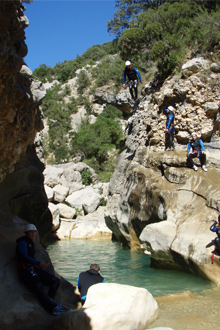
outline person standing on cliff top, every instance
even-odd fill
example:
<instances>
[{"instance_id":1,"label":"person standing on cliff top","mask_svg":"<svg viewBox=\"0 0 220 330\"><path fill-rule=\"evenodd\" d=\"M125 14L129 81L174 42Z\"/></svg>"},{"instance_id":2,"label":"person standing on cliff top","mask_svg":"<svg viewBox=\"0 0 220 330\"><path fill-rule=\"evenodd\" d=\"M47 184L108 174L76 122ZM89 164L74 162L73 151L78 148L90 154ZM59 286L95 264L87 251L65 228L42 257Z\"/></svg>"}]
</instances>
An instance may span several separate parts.
<instances>
[{"instance_id":1,"label":"person standing on cliff top","mask_svg":"<svg viewBox=\"0 0 220 330\"><path fill-rule=\"evenodd\" d=\"M206 159L205 148L202 140L197 138L197 135L194 131L191 135L192 138L188 144L187 153L187 160L194 170L195 171L199 170L198 169L198 167L194 164L193 159L194 158L199 158L203 171L207 172L207 169L205 165L206 163ZM189 151L192 149L192 152Z\"/></svg>"},{"instance_id":2,"label":"person standing on cliff top","mask_svg":"<svg viewBox=\"0 0 220 330\"><path fill-rule=\"evenodd\" d=\"M125 67L123 77L123 86L125 89L126 76L128 79L128 84L131 97L133 101L136 101L138 98L138 78L141 84L142 83L143 83L139 72L137 69L132 66L130 61L126 61L125 63ZM135 97L133 93L133 89L134 89L135 95Z\"/></svg>"},{"instance_id":3,"label":"person standing on cliff top","mask_svg":"<svg viewBox=\"0 0 220 330\"><path fill-rule=\"evenodd\" d=\"M78 282L78 286L80 293L81 297L81 301L82 305L84 305L86 298L87 292L90 286L100 283L105 283L105 279L100 275L100 266L97 264L92 264L90 267L90 269L84 272L81 272L79 275Z\"/></svg>"},{"instance_id":4,"label":"person standing on cliff top","mask_svg":"<svg viewBox=\"0 0 220 330\"><path fill-rule=\"evenodd\" d=\"M166 114L167 118L166 122L165 137L165 152L167 149L171 150L171 149L175 150L174 141L173 142L174 138L175 129L174 126L174 117L175 119L174 113L175 109L173 106L169 106L166 110L166 107L164 110Z\"/></svg>"},{"instance_id":5,"label":"person standing on cliff top","mask_svg":"<svg viewBox=\"0 0 220 330\"><path fill-rule=\"evenodd\" d=\"M67 309L60 305L57 305L54 301L54 297L60 284L60 280L56 277L44 270L50 265L43 262L39 261L35 259L35 248L34 241L36 234L37 228L32 224L28 224L25 228L24 232L25 236L20 237L17 241L16 252L17 257L18 269L19 280L25 284L30 290L34 292L42 306L50 313L54 315L59 315L67 311ZM43 285L49 286L48 295L44 291Z\"/></svg>"}]
</instances>

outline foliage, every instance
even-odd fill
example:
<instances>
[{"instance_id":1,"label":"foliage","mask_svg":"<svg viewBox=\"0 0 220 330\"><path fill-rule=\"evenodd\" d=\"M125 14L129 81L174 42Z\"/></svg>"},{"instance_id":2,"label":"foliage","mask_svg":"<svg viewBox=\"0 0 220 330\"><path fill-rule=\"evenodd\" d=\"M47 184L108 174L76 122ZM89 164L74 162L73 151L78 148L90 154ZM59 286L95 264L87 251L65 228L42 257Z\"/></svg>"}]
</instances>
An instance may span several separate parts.
<instances>
[{"instance_id":1,"label":"foliage","mask_svg":"<svg viewBox=\"0 0 220 330\"><path fill-rule=\"evenodd\" d=\"M81 173L82 183L87 186L91 184L92 182L92 174L88 168L86 168L82 170Z\"/></svg>"},{"instance_id":2,"label":"foliage","mask_svg":"<svg viewBox=\"0 0 220 330\"><path fill-rule=\"evenodd\" d=\"M39 79L41 81L45 83L47 81L52 81L53 71L53 69L45 64L43 64L38 67L40 68L36 68L33 72L33 76L35 79Z\"/></svg>"},{"instance_id":3,"label":"foliage","mask_svg":"<svg viewBox=\"0 0 220 330\"><path fill-rule=\"evenodd\" d=\"M125 31L124 31L119 41L119 48L124 59L131 58L136 54L142 50L144 50L146 61L156 61L159 71L167 75L173 72L176 67L181 64L181 59L183 56L191 29L193 19L201 13L201 7L194 2L187 0L182 2L165 3L157 9L151 9L139 15L137 20L135 20L132 24L138 26ZM137 39L135 42L135 35Z\"/></svg>"},{"instance_id":4,"label":"foliage","mask_svg":"<svg viewBox=\"0 0 220 330\"><path fill-rule=\"evenodd\" d=\"M98 65L91 70L92 76L94 80L95 78L95 88L100 87L112 81L116 89L120 86L121 86L122 80L120 72L121 73L124 67L124 63L120 57L118 56L109 56L105 58L98 64Z\"/></svg>"},{"instance_id":5,"label":"foliage","mask_svg":"<svg viewBox=\"0 0 220 330\"><path fill-rule=\"evenodd\" d=\"M108 152L115 147L120 149L120 141L122 137L122 132L119 123L110 117L99 116L94 124L89 124L83 127L76 133L71 142L72 148L72 153L75 153L79 151L83 152L86 158L90 158L94 157L100 164L108 159ZM108 112L108 109L105 111Z\"/></svg>"},{"instance_id":6,"label":"foliage","mask_svg":"<svg viewBox=\"0 0 220 330\"><path fill-rule=\"evenodd\" d=\"M35 79L39 79L43 82L50 81L53 79L57 79L60 83L64 83L75 76L77 70L89 64L95 64L95 62L101 59L107 55L117 53L117 42L116 41L112 42L108 42L101 45L95 45L91 47L85 52L81 56L77 56L75 60L65 61L63 63L59 63L54 66L54 68L50 68L50 67L43 64L38 68L33 71L33 75Z\"/></svg>"},{"instance_id":7,"label":"foliage","mask_svg":"<svg viewBox=\"0 0 220 330\"><path fill-rule=\"evenodd\" d=\"M213 51L215 47L219 45L220 39L220 10L216 12L215 12L211 15L210 15L205 11L192 22L192 32L190 36L189 37L192 41L196 42L200 46L201 50L211 52Z\"/></svg>"},{"instance_id":8,"label":"foliage","mask_svg":"<svg viewBox=\"0 0 220 330\"><path fill-rule=\"evenodd\" d=\"M145 34L143 30L143 29L137 27L124 31L119 41L119 48L121 51L121 55L123 59L127 59L128 58L132 61L134 58L137 59L137 54L141 54L139 55L142 56L142 50L144 45L145 39Z\"/></svg>"},{"instance_id":9,"label":"foliage","mask_svg":"<svg viewBox=\"0 0 220 330\"><path fill-rule=\"evenodd\" d=\"M109 33L115 34L117 38L120 37L123 31L124 30L130 27L129 23L132 19L137 18L138 15L142 12L146 11L151 8L157 8L165 2L167 0L116 0L115 2L115 6L117 9L112 20L107 22L108 30Z\"/></svg>"},{"instance_id":10,"label":"foliage","mask_svg":"<svg viewBox=\"0 0 220 330\"><path fill-rule=\"evenodd\" d=\"M85 70L81 70L78 75L77 82L77 92L82 95L84 90L90 85L90 81L88 75Z\"/></svg>"}]
</instances>

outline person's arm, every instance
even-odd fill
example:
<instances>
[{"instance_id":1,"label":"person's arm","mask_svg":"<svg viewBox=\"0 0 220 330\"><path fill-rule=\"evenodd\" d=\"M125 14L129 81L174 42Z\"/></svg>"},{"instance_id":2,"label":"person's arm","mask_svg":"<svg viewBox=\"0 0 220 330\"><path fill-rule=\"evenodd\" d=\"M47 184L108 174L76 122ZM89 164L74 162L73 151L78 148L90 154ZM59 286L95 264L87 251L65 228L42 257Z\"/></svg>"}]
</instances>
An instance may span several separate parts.
<instances>
[{"instance_id":1,"label":"person's arm","mask_svg":"<svg viewBox=\"0 0 220 330\"><path fill-rule=\"evenodd\" d=\"M136 69L134 69L136 73L138 76L140 82L142 83L142 79L138 70L139 69L134 68Z\"/></svg>"},{"instance_id":2,"label":"person's arm","mask_svg":"<svg viewBox=\"0 0 220 330\"><path fill-rule=\"evenodd\" d=\"M168 117L168 121L166 129L169 129L172 121L173 119L173 115L170 114Z\"/></svg>"},{"instance_id":3,"label":"person's arm","mask_svg":"<svg viewBox=\"0 0 220 330\"><path fill-rule=\"evenodd\" d=\"M189 141L187 149L187 153L190 153L191 145Z\"/></svg>"},{"instance_id":4,"label":"person's arm","mask_svg":"<svg viewBox=\"0 0 220 330\"><path fill-rule=\"evenodd\" d=\"M23 255L26 262L37 266L40 266L40 261L37 260L29 256L27 252L27 243L26 241L22 241L18 243L18 250L21 255Z\"/></svg>"},{"instance_id":5,"label":"person's arm","mask_svg":"<svg viewBox=\"0 0 220 330\"><path fill-rule=\"evenodd\" d=\"M125 86L126 78L126 71L124 69L123 80L123 86Z\"/></svg>"},{"instance_id":6,"label":"person's arm","mask_svg":"<svg viewBox=\"0 0 220 330\"><path fill-rule=\"evenodd\" d=\"M205 152L205 148L202 140L201 139L199 140L200 144L201 147L203 152Z\"/></svg>"},{"instance_id":7,"label":"person's arm","mask_svg":"<svg viewBox=\"0 0 220 330\"><path fill-rule=\"evenodd\" d=\"M211 225L210 230L210 231L215 232L217 232L218 231L216 227L217 221L216 221Z\"/></svg>"},{"instance_id":8,"label":"person's arm","mask_svg":"<svg viewBox=\"0 0 220 330\"><path fill-rule=\"evenodd\" d=\"M212 240L211 242L206 245L206 248L210 247L214 245L215 245L215 240Z\"/></svg>"}]
</instances>

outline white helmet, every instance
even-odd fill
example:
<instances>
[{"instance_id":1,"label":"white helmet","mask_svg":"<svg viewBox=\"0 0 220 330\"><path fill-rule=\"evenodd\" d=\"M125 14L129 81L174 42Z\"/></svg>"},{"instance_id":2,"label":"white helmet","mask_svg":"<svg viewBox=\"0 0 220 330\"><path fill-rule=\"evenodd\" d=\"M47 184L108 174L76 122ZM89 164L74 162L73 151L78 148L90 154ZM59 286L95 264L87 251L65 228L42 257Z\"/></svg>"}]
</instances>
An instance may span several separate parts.
<instances>
[{"instance_id":1,"label":"white helmet","mask_svg":"<svg viewBox=\"0 0 220 330\"><path fill-rule=\"evenodd\" d=\"M173 111L175 111L175 108L173 106L169 106L168 109L168 110Z\"/></svg>"},{"instance_id":2,"label":"white helmet","mask_svg":"<svg viewBox=\"0 0 220 330\"><path fill-rule=\"evenodd\" d=\"M193 135L197 136L197 134L198 133L194 132L190 135L193 136L195 136Z\"/></svg>"},{"instance_id":3,"label":"white helmet","mask_svg":"<svg viewBox=\"0 0 220 330\"><path fill-rule=\"evenodd\" d=\"M25 226L24 233L28 232L29 231L33 231L31 230L37 231L37 229L35 225L33 224L29 224Z\"/></svg>"},{"instance_id":4,"label":"white helmet","mask_svg":"<svg viewBox=\"0 0 220 330\"><path fill-rule=\"evenodd\" d=\"M131 65L131 62L130 61L126 61L125 64L125 66L127 66Z\"/></svg>"}]
</instances>

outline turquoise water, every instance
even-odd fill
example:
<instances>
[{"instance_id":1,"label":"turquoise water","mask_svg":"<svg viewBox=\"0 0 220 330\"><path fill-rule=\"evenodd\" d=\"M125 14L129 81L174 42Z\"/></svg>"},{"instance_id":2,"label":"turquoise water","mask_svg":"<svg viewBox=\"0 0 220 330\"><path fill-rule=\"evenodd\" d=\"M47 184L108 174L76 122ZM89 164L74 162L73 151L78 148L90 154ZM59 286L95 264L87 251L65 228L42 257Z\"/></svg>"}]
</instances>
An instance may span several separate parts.
<instances>
[{"instance_id":1,"label":"turquoise water","mask_svg":"<svg viewBox=\"0 0 220 330\"><path fill-rule=\"evenodd\" d=\"M193 292L199 292L213 287L212 283L201 278L190 274L176 271L166 270L161 270L150 268L150 258L143 253L133 252L126 248L122 247L120 243L115 242L103 241L76 240L58 241L46 248L57 272L77 287L78 274L82 271L88 270L91 263L99 263L101 270L101 275L105 278L106 282L123 284L146 288L149 291L155 296L159 296L189 290Z\"/></svg>"}]
</instances>

